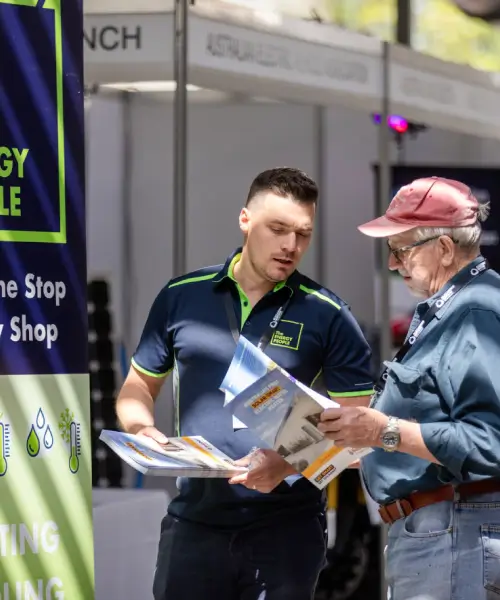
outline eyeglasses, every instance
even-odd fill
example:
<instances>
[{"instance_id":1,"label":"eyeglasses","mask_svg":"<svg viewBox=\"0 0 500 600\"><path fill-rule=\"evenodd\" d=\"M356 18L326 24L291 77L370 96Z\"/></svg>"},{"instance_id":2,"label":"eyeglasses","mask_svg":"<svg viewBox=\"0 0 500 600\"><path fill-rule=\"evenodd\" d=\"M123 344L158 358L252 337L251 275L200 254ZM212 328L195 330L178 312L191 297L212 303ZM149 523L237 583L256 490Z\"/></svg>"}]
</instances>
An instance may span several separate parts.
<instances>
[{"instance_id":1,"label":"eyeglasses","mask_svg":"<svg viewBox=\"0 0 500 600\"><path fill-rule=\"evenodd\" d=\"M400 248L394 249L388 244L389 250L398 262L402 262L402 255L406 252L411 249L422 245L439 238L440 236L436 236L429 238L415 242L411 244Z\"/></svg>"}]
</instances>

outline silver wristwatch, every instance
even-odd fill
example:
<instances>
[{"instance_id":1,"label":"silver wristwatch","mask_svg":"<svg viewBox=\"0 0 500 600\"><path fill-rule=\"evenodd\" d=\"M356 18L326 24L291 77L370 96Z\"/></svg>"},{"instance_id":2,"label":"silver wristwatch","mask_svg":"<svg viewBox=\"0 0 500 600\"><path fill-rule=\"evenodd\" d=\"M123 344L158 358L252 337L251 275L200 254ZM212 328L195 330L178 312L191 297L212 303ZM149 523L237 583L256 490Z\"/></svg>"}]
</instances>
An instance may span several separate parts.
<instances>
[{"instance_id":1,"label":"silver wristwatch","mask_svg":"<svg viewBox=\"0 0 500 600\"><path fill-rule=\"evenodd\" d=\"M400 446L401 438L399 424L399 419L391 416L388 421L387 426L382 430L381 440L383 449L388 452L392 452L396 450Z\"/></svg>"}]
</instances>

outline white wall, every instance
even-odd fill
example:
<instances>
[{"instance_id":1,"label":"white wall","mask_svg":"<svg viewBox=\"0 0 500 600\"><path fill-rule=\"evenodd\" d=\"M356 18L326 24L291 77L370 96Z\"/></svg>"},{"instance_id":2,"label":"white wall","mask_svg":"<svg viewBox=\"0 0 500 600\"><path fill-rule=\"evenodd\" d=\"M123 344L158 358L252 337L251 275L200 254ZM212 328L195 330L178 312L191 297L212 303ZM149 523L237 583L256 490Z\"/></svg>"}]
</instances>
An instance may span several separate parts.
<instances>
[{"instance_id":1,"label":"white wall","mask_svg":"<svg viewBox=\"0 0 500 600\"><path fill-rule=\"evenodd\" d=\"M123 254L122 229L122 208L124 179L123 160L123 106L119 96L108 95L93 97L86 112L86 161L87 179L86 188L87 216L87 257L89 278L103 276L112 282L112 305L115 316L115 325L120 332L123 314L123 304L121 296L123 278L122 273Z\"/></svg>"},{"instance_id":2,"label":"white wall","mask_svg":"<svg viewBox=\"0 0 500 600\"><path fill-rule=\"evenodd\" d=\"M220 262L240 241L237 218L252 179L260 170L277 165L293 165L303 168L313 176L317 175L316 156L317 150L311 107L256 104L234 105L191 105L189 113L188 212L188 270ZM374 216L374 185L371 165L377 161L377 130L368 117L345 107L333 107L327 111L323 186L321 198L327 223L326 284L350 303L357 318L370 325L374 320L373 297L374 250L372 242L357 231L356 226ZM135 344L154 296L172 273L173 105L135 94L131 104L131 138L133 142L132 164L130 173L133 204L132 267L127 276L133 301L132 330ZM94 100L89 123L89 184L88 189L89 273L104 271L111 274L119 310L121 289L120 274L121 250L119 232L122 215L120 202L123 178L122 149L123 134L121 105L115 99ZM500 161L500 144L431 129L409 143L406 152L407 164L493 164ZM168 431L171 424L169 405L170 392L166 389L158 405L159 425ZM304 261L303 270L311 276L315 275L315 249Z\"/></svg>"},{"instance_id":3,"label":"white wall","mask_svg":"<svg viewBox=\"0 0 500 600\"><path fill-rule=\"evenodd\" d=\"M123 204L125 180L124 159L124 107L121 96L115 93L91 97L85 104L86 162L86 208L87 230L87 257L88 279L103 278L109 282L111 295L111 307L114 320L115 346L119 364L126 304L123 298L123 292L126 275L123 270L124 242L122 235L123 227ZM130 468L124 465L124 483L133 482L135 475ZM119 371L117 384L121 385L121 371Z\"/></svg>"}]
</instances>

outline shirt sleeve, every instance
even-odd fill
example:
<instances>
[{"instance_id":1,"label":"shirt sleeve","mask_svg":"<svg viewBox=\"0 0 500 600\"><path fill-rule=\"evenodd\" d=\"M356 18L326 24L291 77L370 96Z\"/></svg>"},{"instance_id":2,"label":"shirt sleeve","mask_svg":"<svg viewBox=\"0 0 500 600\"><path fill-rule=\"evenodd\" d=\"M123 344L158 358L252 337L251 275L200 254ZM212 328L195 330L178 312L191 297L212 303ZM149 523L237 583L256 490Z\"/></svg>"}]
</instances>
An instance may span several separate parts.
<instances>
[{"instance_id":1,"label":"shirt sleeve","mask_svg":"<svg viewBox=\"0 0 500 600\"><path fill-rule=\"evenodd\" d=\"M168 332L168 286L166 286L159 292L152 305L150 311L142 332L138 346L132 358L132 365L140 372L150 376L159 378L164 377L169 374L173 367L174 361L174 355L171 337Z\"/></svg>"},{"instance_id":2,"label":"shirt sleeve","mask_svg":"<svg viewBox=\"0 0 500 600\"><path fill-rule=\"evenodd\" d=\"M470 475L483 476L499 476L498 457L500 446L500 371L498 364L500 337L500 318L489 310L471 309L456 325L452 334L453 340L448 346L439 366L439 370L445 377L442 388L442 393L449 406L449 415L445 415L446 421L438 423L424 423L420 425L424 442L431 453L451 475L459 481L470 480Z\"/></svg>"},{"instance_id":3,"label":"shirt sleeve","mask_svg":"<svg viewBox=\"0 0 500 600\"><path fill-rule=\"evenodd\" d=\"M360 396L373 394L373 379L371 369L371 350L357 322L353 316L348 306L343 306L333 318L328 332L327 347L323 367L323 377L329 396L333 398L337 397Z\"/></svg>"}]
</instances>

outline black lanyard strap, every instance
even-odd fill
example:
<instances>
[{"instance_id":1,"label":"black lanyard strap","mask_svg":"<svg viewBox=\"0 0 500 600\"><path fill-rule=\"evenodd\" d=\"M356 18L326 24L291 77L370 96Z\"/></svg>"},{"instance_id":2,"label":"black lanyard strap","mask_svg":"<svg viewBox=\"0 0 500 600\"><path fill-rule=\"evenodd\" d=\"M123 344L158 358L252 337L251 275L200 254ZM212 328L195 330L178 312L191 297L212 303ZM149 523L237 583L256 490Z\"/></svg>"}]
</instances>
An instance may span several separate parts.
<instances>
[{"instance_id":1,"label":"black lanyard strap","mask_svg":"<svg viewBox=\"0 0 500 600\"><path fill-rule=\"evenodd\" d=\"M404 343L395 356L392 361L400 363L415 344L422 334L424 330L431 322L442 307L451 302L453 298L473 280L478 276L485 272L490 268L486 260L483 261L464 272L461 277L445 290L434 302L425 313L420 322L413 332L408 336ZM382 373L374 389L377 394L380 394L384 389L390 367L386 367Z\"/></svg>"},{"instance_id":2,"label":"black lanyard strap","mask_svg":"<svg viewBox=\"0 0 500 600\"><path fill-rule=\"evenodd\" d=\"M291 292L284 304L279 307L266 329L264 333L261 337L257 346L263 352L269 343L274 332L290 304L293 293ZM231 292L229 289L224 292L224 301L226 313L233 338L237 344L238 343L240 332L238 325Z\"/></svg>"}]
</instances>

